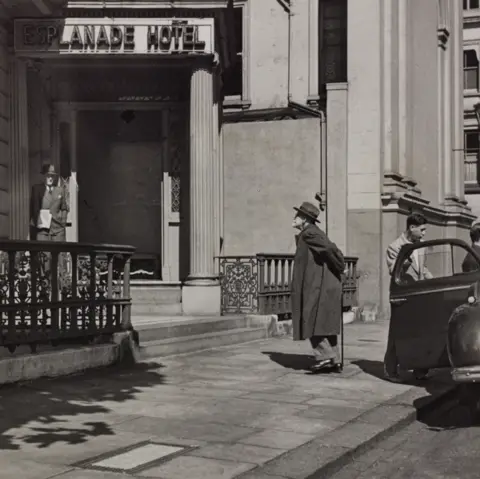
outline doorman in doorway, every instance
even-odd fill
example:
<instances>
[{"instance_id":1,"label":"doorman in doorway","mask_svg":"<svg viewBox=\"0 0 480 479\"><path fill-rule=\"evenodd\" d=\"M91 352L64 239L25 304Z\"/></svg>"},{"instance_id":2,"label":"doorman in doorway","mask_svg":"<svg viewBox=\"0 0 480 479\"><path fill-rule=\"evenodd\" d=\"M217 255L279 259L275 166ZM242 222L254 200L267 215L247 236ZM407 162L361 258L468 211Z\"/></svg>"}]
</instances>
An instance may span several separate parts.
<instances>
[{"instance_id":1,"label":"doorman in doorway","mask_svg":"<svg viewBox=\"0 0 480 479\"><path fill-rule=\"evenodd\" d=\"M53 164L46 164L42 166L41 173L45 180L40 184L33 185L30 198L30 238L42 241L66 241L66 224L69 207L64 189L58 185L58 175Z\"/></svg>"}]
</instances>

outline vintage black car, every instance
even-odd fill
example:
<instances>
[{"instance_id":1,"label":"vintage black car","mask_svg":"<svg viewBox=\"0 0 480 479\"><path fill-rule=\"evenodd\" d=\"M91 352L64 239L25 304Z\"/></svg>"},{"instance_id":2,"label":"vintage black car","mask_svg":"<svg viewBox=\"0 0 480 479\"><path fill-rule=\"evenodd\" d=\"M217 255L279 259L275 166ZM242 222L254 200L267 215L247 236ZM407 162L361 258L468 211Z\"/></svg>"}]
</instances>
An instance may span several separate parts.
<instances>
[{"instance_id":1,"label":"vintage black car","mask_svg":"<svg viewBox=\"0 0 480 479\"><path fill-rule=\"evenodd\" d=\"M480 256L464 241L457 239L438 239L404 246L399 253L391 279L390 288L391 320L390 327L395 338L395 343L400 367L409 370L426 370L444 368L451 368L453 380L459 383L470 384L480 383Z\"/></svg>"}]
</instances>

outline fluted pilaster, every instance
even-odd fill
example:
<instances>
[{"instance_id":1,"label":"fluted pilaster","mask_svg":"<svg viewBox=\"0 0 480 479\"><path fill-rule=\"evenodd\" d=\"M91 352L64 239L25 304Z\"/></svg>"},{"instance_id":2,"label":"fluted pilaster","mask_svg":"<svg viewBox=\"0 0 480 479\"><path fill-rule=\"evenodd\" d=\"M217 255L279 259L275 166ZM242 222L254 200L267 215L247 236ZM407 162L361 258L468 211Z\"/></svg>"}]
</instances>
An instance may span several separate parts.
<instances>
[{"instance_id":1,"label":"fluted pilaster","mask_svg":"<svg viewBox=\"0 0 480 479\"><path fill-rule=\"evenodd\" d=\"M214 258L215 250L215 236L214 179L213 175L214 159L214 117L213 112L214 96L213 74L211 67L199 63L192 71L190 91L190 253L190 274L187 281L189 285L210 283L216 279Z\"/></svg>"},{"instance_id":2,"label":"fluted pilaster","mask_svg":"<svg viewBox=\"0 0 480 479\"><path fill-rule=\"evenodd\" d=\"M408 55L408 44L409 40L408 29L408 4L407 0L399 0L398 5L398 100L398 165L399 173L404 176L411 176L411 170L408 162L408 97Z\"/></svg>"},{"instance_id":3,"label":"fluted pilaster","mask_svg":"<svg viewBox=\"0 0 480 479\"><path fill-rule=\"evenodd\" d=\"M27 92L27 64L23 61L15 59L11 61L10 80L11 107L10 124L10 154L11 158L10 169L10 196L11 200L10 219L10 239L27 239L29 232L29 203L30 189L29 174L28 121Z\"/></svg>"},{"instance_id":4,"label":"fluted pilaster","mask_svg":"<svg viewBox=\"0 0 480 479\"><path fill-rule=\"evenodd\" d=\"M453 75L453 92L454 96L453 117L453 126L454 130L453 139L453 147L455 178L455 188L454 193L460 200L464 200L464 165L463 144L464 140L463 129L464 106L463 89L463 11L462 6L459 2L453 6L453 26L452 28L454 39L452 48L453 52L453 66L451 72Z\"/></svg>"},{"instance_id":5,"label":"fluted pilaster","mask_svg":"<svg viewBox=\"0 0 480 479\"><path fill-rule=\"evenodd\" d=\"M223 150L221 142L221 102L220 79L218 75L214 75L214 96L212 117L213 125L213 191L214 213L214 256L220 256L222 230L222 216L223 212L222 195L223 170L222 166L223 160Z\"/></svg>"},{"instance_id":6,"label":"fluted pilaster","mask_svg":"<svg viewBox=\"0 0 480 479\"><path fill-rule=\"evenodd\" d=\"M452 74L451 70L452 66L452 57L451 52L452 44L449 42L446 46L447 50L444 53L443 73L444 83L444 98L443 96L444 105L443 124L444 122L443 130L444 174L444 194L446 199L455 196L454 192L453 173L454 173L452 161L453 154L452 149L452 130L451 126L452 102L452 92L451 88L452 84Z\"/></svg>"}]
</instances>

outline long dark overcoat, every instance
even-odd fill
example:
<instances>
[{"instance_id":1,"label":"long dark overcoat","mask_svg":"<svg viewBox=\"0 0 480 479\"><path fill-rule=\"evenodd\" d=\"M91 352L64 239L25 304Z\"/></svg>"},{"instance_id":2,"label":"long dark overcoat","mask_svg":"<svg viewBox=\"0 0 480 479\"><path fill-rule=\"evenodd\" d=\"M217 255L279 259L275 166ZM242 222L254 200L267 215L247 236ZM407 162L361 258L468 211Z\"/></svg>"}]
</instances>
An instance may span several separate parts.
<instances>
[{"instance_id":1,"label":"long dark overcoat","mask_svg":"<svg viewBox=\"0 0 480 479\"><path fill-rule=\"evenodd\" d=\"M297 248L294 260L292 283L292 306L293 340L302 340L317 336L340 335L342 316L342 291L341 276L345 267L343 255L334 243L329 240L325 233L315 225L309 225L297 236Z\"/></svg>"}]
</instances>

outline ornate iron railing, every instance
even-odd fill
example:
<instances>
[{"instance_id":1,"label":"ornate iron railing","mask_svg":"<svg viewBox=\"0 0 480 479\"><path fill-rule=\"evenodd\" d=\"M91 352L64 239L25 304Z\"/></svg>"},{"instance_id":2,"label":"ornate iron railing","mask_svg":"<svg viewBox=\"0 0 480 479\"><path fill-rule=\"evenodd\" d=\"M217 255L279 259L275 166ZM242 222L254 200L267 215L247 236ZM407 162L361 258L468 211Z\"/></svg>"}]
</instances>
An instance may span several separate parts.
<instances>
[{"instance_id":1,"label":"ornate iron railing","mask_svg":"<svg viewBox=\"0 0 480 479\"><path fill-rule=\"evenodd\" d=\"M291 283L293 268L293 255L267 254L257 254L257 259L259 267L258 278L258 295L259 307L258 309L260 314L267 314L290 315L291 311L290 299L291 295Z\"/></svg>"},{"instance_id":2,"label":"ornate iron railing","mask_svg":"<svg viewBox=\"0 0 480 479\"><path fill-rule=\"evenodd\" d=\"M293 268L293 255L260 253L254 256L223 256L218 258L219 263L221 286L221 306L222 314L240 314L245 313L276 314L287 318L291 316L291 283ZM358 279L357 270L357 257L345 257L346 268L342 278L343 288L342 306L346 311L357 304Z\"/></svg>"},{"instance_id":3,"label":"ornate iron railing","mask_svg":"<svg viewBox=\"0 0 480 479\"><path fill-rule=\"evenodd\" d=\"M0 346L6 347L12 352L20 345L28 345L34 353L38 344L49 343L55 345L66 341L90 340L97 336L110 334L131 328L130 263L135 248L128 246L104 245L92 245L77 243L61 243L5 240L0 242Z\"/></svg>"}]
</instances>

